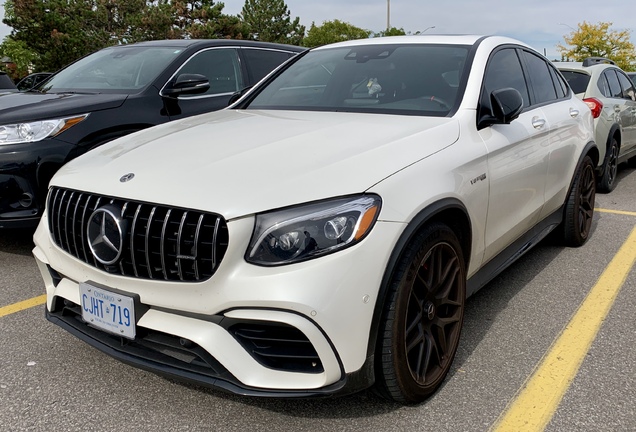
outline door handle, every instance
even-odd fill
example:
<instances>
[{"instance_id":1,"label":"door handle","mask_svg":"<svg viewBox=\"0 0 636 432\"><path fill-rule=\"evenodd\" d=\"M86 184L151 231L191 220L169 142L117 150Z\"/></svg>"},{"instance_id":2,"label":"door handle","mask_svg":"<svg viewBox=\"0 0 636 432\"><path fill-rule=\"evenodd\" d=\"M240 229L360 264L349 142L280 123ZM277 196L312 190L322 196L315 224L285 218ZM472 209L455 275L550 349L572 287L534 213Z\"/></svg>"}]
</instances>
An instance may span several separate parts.
<instances>
[{"instance_id":1,"label":"door handle","mask_svg":"<svg viewBox=\"0 0 636 432\"><path fill-rule=\"evenodd\" d=\"M579 113L580 114L579 110L574 108L570 108L569 112L571 117L574 118L578 117Z\"/></svg>"},{"instance_id":2,"label":"door handle","mask_svg":"<svg viewBox=\"0 0 636 432\"><path fill-rule=\"evenodd\" d=\"M541 129L545 125L546 121L547 120L537 117L533 117L532 122L532 126L536 129Z\"/></svg>"}]
</instances>

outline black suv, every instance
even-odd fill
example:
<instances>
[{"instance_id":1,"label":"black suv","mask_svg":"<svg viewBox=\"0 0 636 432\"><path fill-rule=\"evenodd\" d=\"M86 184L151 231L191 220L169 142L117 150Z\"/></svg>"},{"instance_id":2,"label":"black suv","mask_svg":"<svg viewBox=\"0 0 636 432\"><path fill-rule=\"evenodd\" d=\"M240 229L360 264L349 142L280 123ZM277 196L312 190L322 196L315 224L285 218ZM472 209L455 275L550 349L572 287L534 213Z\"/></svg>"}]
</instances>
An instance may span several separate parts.
<instances>
[{"instance_id":1,"label":"black suv","mask_svg":"<svg viewBox=\"0 0 636 432\"><path fill-rule=\"evenodd\" d=\"M66 67L32 90L25 92L0 94L0 228L35 227L42 213L49 180L64 163L104 143L127 134L165 122L224 108L234 93L254 84L275 68L304 49L296 46L247 41L219 39L215 40L177 40L155 41L106 48L89 55ZM175 155L179 151L175 142Z\"/></svg>"}]
</instances>

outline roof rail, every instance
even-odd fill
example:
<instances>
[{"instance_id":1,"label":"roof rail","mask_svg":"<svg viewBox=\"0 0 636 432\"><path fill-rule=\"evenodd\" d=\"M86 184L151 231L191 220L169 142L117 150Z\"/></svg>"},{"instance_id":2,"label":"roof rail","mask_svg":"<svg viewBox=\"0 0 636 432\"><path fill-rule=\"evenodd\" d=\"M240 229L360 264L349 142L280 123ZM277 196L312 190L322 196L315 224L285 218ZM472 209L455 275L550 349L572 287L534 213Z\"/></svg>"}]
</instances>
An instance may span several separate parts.
<instances>
[{"instance_id":1,"label":"roof rail","mask_svg":"<svg viewBox=\"0 0 636 432\"><path fill-rule=\"evenodd\" d=\"M589 57L585 59L584 60L582 66L585 67L591 66L597 64L607 64L616 65L616 63L610 59L601 57Z\"/></svg>"}]
</instances>

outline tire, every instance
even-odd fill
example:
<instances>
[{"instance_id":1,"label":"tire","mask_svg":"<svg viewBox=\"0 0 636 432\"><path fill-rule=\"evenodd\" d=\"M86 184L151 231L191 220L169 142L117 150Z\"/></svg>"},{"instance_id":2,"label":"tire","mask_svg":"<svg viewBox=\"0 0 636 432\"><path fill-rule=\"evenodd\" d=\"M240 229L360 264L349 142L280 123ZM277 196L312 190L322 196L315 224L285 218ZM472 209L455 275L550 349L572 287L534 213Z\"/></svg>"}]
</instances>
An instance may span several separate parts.
<instances>
[{"instance_id":1,"label":"tire","mask_svg":"<svg viewBox=\"0 0 636 432\"><path fill-rule=\"evenodd\" d=\"M619 146L617 140L612 136L609 148L608 148L602 170L604 172L598 181L598 191L602 193L609 193L616 187L616 179L618 168L618 164Z\"/></svg>"},{"instance_id":2,"label":"tire","mask_svg":"<svg viewBox=\"0 0 636 432\"><path fill-rule=\"evenodd\" d=\"M376 361L378 377L377 390L383 397L407 404L421 402L433 393L443 382L451 366L459 343L464 314L466 291L466 272L459 241L451 229L444 224L434 223L424 228L405 250L390 284L380 329Z\"/></svg>"},{"instance_id":3,"label":"tire","mask_svg":"<svg viewBox=\"0 0 636 432\"><path fill-rule=\"evenodd\" d=\"M564 243L568 246L575 247L583 245L589 239L593 217L596 187L596 183L594 177L594 166L590 157L586 156L578 169L571 189L565 205L564 219L562 223L562 234Z\"/></svg>"}]
</instances>

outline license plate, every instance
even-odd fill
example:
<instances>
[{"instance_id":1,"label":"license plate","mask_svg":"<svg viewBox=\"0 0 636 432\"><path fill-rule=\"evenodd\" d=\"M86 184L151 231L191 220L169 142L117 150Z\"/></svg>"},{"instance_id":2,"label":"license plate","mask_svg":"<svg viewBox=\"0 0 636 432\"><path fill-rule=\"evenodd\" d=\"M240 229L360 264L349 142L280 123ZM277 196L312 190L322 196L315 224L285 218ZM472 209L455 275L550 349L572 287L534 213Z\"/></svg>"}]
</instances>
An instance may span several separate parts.
<instances>
[{"instance_id":1,"label":"license plate","mask_svg":"<svg viewBox=\"0 0 636 432\"><path fill-rule=\"evenodd\" d=\"M135 339L135 326L134 303L133 298L106 290L87 283L80 283L80 294L82 313L82 318L91 325L105 331L131 339Z\"/></svg>"}]
</instances>

